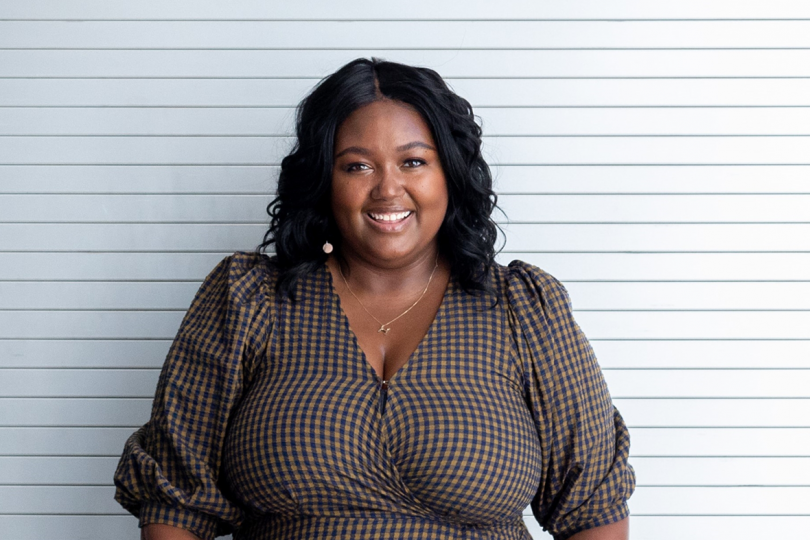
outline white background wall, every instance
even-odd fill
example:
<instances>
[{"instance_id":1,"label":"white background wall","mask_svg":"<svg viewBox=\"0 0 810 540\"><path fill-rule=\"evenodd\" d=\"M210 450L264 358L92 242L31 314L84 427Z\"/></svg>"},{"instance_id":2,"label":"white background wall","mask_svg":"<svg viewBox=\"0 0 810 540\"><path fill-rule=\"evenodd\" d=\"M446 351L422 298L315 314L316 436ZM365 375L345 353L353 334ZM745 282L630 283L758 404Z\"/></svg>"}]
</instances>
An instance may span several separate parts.
<instances>
[{"instance_id":1,"label":"white background wall","mask_svg":"<svg viewBox=\"0 0 810 540\"><path fill-rule=\"evenodd\" d=\"M146 420L159 367L185 310L204 276L223 255L259 244L277 164L290 145L292 107L317 80L354 57L371 55L435 68L472 104L482 119L501 202L511 221L502 263L517 257L539 265L566 282L580 323L593 342L617 404L631 427L638 489L631 501L634 540L801 537L810 527L810 3L793 1L598 1L218 2L8 0L0 4L0 537L13 540L137 538L136 522L112 501L111 475L126 436Z\"/></svg>"}]
</instances>

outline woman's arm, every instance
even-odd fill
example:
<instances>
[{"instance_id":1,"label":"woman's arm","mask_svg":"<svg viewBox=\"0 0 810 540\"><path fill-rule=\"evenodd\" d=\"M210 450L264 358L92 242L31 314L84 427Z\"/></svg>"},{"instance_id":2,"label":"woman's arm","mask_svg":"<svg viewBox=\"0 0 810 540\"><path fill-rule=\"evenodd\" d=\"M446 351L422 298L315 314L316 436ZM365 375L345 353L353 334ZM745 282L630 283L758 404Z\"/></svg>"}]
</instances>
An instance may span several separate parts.
<instances>
[{"instance_id":1,"label":"woman's arm","mask_svg":"<svg viewBox=\"0 0 810 540\"><path fill-rule=\"evenodd\" d=\"M622 520L611 524L590 529L575 534L567 540L628 540L629 536L629 517Z\"/></svg>"},{"instance_id":2,"label":"woman's arm","mask_svg":"<svg viewBox=\"0 0 810 540\"><path fill-rule=\"evenodd\" d=\"M162 524L151 524L144 526L141 530L141 540L200 540L199 537L188 531L180 528Z\"/></svg>"}]
</instances>

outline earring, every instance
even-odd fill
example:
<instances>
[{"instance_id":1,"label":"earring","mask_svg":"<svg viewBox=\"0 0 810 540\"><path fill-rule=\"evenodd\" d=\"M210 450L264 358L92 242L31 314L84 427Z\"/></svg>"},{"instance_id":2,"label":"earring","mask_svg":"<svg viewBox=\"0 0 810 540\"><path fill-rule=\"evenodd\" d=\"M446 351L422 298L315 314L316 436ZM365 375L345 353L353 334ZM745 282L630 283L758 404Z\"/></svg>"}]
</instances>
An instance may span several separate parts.
<instances>
[{"instance_id":1,"label":"earring","mask_svg":"<svg viewBox=\"0 0 810 540\"><path fill-rule=\"evenodd\" d=\"M333 245L327 240L322 247L323 252L327 254L328 254L332 253L333 249Z\"/></svg>"}]
</instances>

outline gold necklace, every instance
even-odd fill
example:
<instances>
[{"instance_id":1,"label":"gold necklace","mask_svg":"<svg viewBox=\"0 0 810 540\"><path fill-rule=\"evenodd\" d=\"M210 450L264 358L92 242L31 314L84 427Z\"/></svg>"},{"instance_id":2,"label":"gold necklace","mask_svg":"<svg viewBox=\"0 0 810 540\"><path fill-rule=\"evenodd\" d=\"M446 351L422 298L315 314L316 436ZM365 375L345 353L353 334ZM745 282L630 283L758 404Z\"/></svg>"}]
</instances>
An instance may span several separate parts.
<instances>
[{"instance_id":1,"label":"gold necklace","mask_svg":"<svg viewBox=\"0 0 810 540\"><path fill-rule=\"evenodd\" d=\"M347 288L347 289L368 315L372 317L377 323L381 325L377 332L387 335L391 328L390 327L391 324L405 315L415 307L420 302L427 292L438 267L438 253L435 264L426 286L417 300L412 305L399 315L386 323L383 323L372 314L360 300L352 290L343 274L340 262L338 262L338 266L339 272Z\"/></svg>"}]
</instances>

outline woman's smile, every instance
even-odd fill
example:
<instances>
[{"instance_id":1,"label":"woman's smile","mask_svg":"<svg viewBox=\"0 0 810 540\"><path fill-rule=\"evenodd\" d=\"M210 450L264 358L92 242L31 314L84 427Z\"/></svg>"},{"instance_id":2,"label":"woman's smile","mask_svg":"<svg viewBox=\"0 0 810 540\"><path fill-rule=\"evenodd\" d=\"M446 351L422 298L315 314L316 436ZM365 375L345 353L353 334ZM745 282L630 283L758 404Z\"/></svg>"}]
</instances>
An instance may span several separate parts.
<instances>
[{"instance_id":1,"label":"woman's smile","mask_svg":"<svg viewBox=\"0 0 810 540\"><path fill-rule=\"evenodd\" d=\"M369 217L375 221L380 222L399 222L410 216L413 213L409 211L405 211L403 212L377 213L372 212L368 213Z\"/></svg>"}]
</instances>

